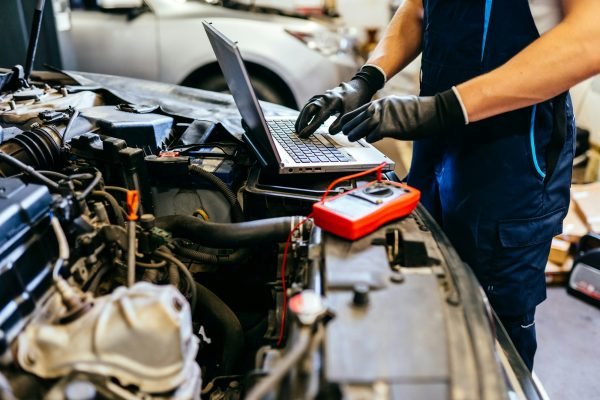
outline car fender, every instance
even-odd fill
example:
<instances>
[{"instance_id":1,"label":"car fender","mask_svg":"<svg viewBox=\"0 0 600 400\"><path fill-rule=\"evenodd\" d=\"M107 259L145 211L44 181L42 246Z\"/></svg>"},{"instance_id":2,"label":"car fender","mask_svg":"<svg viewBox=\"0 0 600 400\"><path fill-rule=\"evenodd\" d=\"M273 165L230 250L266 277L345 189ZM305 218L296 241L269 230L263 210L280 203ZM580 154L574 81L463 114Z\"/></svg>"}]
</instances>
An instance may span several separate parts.
<instances>
[{"instance_id":1,"label":"car fender","mask_svg":"<svg viewBox=\"0 0 600 400\"><path fill-rule=\"evenodd\" d=\"M232 40L237 40L244 60L263 66L280 77L291 90L297 103L302 104L311 96L337 83L339 78L335 64L318 52L310 49L299 40L285 33L283 25L254 20L243 20L231 18L206 18ZM160 80L171 83L180 83L194 71L216 61L214 54L204 31L201 18L159 18ZM300 20L303 24L309 22ZM251 39L248 32L252 32Z\"/></svg>"}]
</instances>

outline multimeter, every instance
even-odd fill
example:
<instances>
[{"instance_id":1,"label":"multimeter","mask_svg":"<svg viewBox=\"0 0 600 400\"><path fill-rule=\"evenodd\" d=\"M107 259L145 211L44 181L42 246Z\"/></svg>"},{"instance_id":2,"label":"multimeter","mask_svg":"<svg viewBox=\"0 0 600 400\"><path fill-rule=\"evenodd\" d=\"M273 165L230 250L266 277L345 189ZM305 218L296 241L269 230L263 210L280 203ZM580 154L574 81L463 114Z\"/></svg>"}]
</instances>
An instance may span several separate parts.
<instances>
[{"instance_id":1,"label":"multimeter","mask_svg":"<svg viewBox=\"0 0 600 400\"><path fill-rule=\"evenodd\" d=\"M420 191L407 185L388 181L381 181L377 180L329 199L313 204L313 216L315 224L324 230L350 240L354 240L367 235L388 222L409 215L416 207L420 198Z\"/></svg>"}]
</instances>

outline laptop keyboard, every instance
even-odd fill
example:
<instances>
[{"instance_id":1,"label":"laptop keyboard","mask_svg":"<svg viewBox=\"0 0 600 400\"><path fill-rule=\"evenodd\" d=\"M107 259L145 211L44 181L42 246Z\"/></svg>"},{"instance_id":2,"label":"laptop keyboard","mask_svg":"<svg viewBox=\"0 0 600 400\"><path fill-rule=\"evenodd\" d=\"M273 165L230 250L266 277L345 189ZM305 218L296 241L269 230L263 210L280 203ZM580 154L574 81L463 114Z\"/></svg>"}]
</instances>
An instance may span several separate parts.
<instances>
[{"instance_id":1,"label":"laptop keyboard","mask_svg":"<svg viewBox=\"0 0 600 400\"><path fill-rule=\"evenodd\" d=\"M342 153L332 144L325 139L322 141L313 134L309 138L303 139L299 137L295 134L294 120L270 120L268 123L272 136L287 152L295 162L302 163L315 163L324 162L337 163L350 161L349 158Z\"/></svg>"}]
</instances>

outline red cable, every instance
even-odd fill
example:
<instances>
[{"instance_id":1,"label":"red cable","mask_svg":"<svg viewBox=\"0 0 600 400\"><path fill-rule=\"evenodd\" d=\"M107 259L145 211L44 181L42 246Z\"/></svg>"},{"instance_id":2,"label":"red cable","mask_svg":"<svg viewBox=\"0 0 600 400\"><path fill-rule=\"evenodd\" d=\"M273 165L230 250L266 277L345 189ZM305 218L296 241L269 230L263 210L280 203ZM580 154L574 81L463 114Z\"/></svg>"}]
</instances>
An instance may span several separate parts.
<instances>
[{"instance_id":1,"label":"red cable","mask_svg":"<svg viewBox=\"0 0 600 400\"><path fill-rule=\"evenodd\" d=\"M309 219L312 218L312 214L309 215L293 227L289 234L285 244L282 258L281 273L283 297L282 314L280 329L277 346L280 346L283 340L286 314L287 314L287 288L285 275L286 269L287 257L292 238L295 231ZM382 176L382 170L387 164L385 161L378 166L362 172L342 177L335 180L328 186L320 201L323 202L333 187L334 187L341 182L370 174L377 171L377 180L381 182Z\"/></svg>"},{"instance_id":2,"label":"red cable","mask_svg":"<svg viewBox=\"0 0 600 400\"><path fill-rule=\"evenodd\" d=\"M295 225L290 232L287 239L284 249L282 258L281 273L282 285L283 297L282 316L280 326L279 338L278 339L277 346L280 346L283 340L286 312L287 314L287 288L285 274L286 270L287 256L289 248L294 232L309 219L313 216L308 214L308 216Z\"/></svg>"},{"instance_id":3,"label":"red cable","mask_svg":"<svg viewBox=\"0 0 600 400\"><path fill-rule=\"evenodd\" d=\"M382 170L387 164L386 162L382 162L381 164L376 167L370 169L359 173L354 174L341 177L333 181L327 188L325 192L322 196L320 201L323 202L329 193L335 186L341 182L352 179L371 174L372 173L377 172L377 179L379 182L382 178Z\"/></svg>"}]
</instances>

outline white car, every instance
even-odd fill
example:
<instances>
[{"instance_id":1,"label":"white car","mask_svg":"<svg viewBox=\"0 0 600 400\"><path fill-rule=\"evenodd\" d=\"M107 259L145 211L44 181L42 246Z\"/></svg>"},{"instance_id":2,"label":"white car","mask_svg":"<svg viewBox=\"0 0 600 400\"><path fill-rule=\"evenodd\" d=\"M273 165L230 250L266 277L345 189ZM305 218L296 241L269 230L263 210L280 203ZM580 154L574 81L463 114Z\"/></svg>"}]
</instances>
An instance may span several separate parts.
<instances>
[{"instance_id":1,"label":"white car","mask_svg":"<svg viewBox=\"0 0 600 400\"><path fill-rule=\"evenodd\" d=\"M342 29L332 22L308 20L304 18L256 12L237 8L241 4L232 1L222 2L207 0L71 0L71 29L60 34L65 69L127 76L225 92L226 85L202 26L202 20L209 20L229 37L238 42L256 90L261 99L296 108L302 106L309 98L350 78L358 67L352 36L339 33Z\"/></svg>"}]
</instances>

